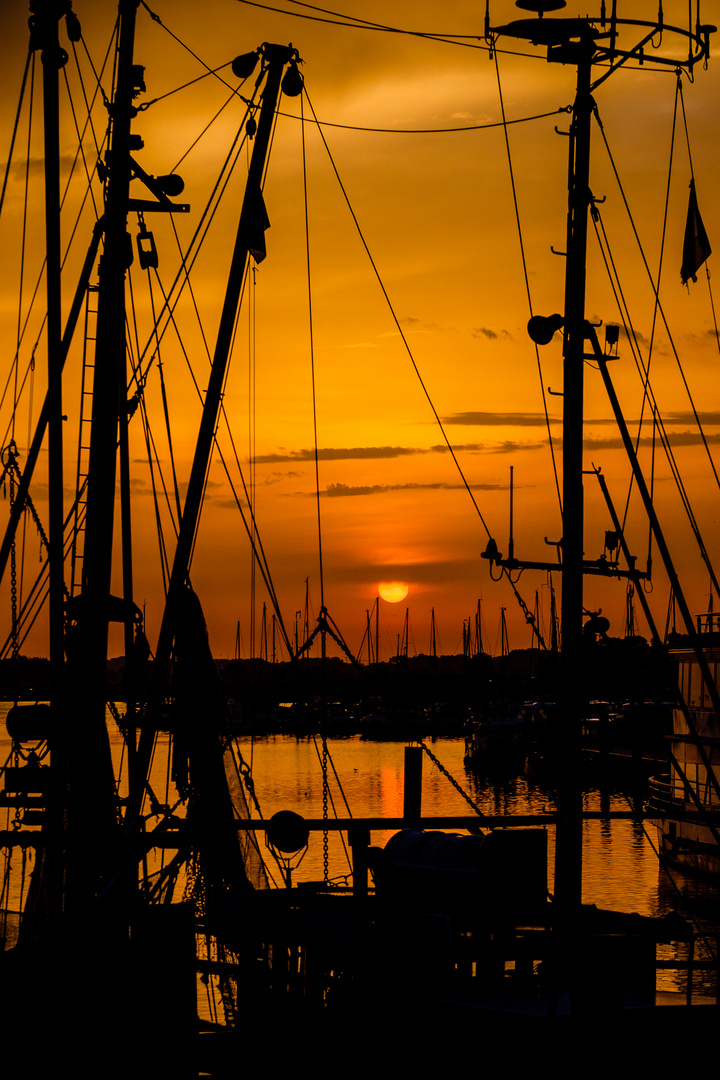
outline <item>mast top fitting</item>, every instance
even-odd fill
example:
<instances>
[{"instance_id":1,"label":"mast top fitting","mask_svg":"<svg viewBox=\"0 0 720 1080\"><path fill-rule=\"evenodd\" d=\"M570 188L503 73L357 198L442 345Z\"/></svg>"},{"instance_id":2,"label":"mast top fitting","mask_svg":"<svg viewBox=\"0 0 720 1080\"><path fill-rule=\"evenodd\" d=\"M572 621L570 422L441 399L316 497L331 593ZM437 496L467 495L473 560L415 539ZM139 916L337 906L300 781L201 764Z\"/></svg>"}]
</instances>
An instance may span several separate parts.
<instances>
[{"instance_id":1,"label":"mast top fitting","mask_svg":"<svg viewBox=\"0 0 720 1080\"><path fill-rule=\"evenodd\" d=\"M516 7L522 10L532 11L537 13L540 19L545 12L560 10L566 6L566 0L516 0Z\"/></svg>"}]
</instances>

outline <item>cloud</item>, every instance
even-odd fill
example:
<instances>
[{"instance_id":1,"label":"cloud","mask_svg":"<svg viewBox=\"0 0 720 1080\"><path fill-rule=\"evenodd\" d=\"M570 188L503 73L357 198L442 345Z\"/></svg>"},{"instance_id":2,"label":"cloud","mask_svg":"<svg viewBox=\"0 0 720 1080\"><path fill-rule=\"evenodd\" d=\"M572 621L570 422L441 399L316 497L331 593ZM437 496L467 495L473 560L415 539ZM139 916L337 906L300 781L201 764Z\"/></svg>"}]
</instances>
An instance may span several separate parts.
<instances>
[{"instance_id":1,"label":"cloud","mask_svg":"<svg viewBox=\"0 0 720 1080\"><path fill-rule=\"evenodd\" d=\"M301 473L296 470L289 470L285 471L276 471L272 473L261 482L265 486L271 486L276 484L287 478L296 478L302 475Z\"/></svg>"},{"instance_id":2,"label":"cloud","mask_svg":"<svg viewBox=\"0 0 720 1080\"><path fill-rule=\"evenodd\" d=\"M372 349L377 348L377 344L373 342L359 342L345 345L338 345L334 347L344 349Z\"/></svg>"},{"instance_id":3,"label":"cloud","mask_svg":"<svg viewBox=\"0 0 720 1080\"><path fill-rule=\"evenodd\" d=\"M685 431L683 432L672 432L668 434L668 440L672 448L683 446L691 446L702 445L702 435L696 431ZM597 448L610 449L623 448L624 444L619 436L604 439L588 438L584 440L586 446L591 450ZM705 434L705 441L709 444L720 444L720 433ZM648 435L640 438L639 442L641 446L652 446L654 441L652 436Z\"/></svg>"},{"instance_id":4,"label":"cloud","mask_svg":"<svg viewBox=\"0 0 720 1080\"><path fill-rule=\"evenodd\" d=\"M401 491L453 490L464 490L465 486L461 484L438 483L413 483L386 485L352 486L340 483L330 485L320 494L330 498L382 494ZM507 484L470 484L471 490L506 490Z\"/></svg>"},{"instance_id":5,"label":"cloud","mask_svg":"<svg viewBox=\"0 0 720 1080\"><path fill-rule=\"evenodd\" d=\"M324 448L319 448L317 452L319 460L327 461L332 460L385 459L427 453L427 451L417 448L384 446L384 447ZM256 464L264 464L277 463L285 461L294 462L313 462L315 458L315 451L311 448L294 451L286 451L281 453L258 455L255 459Z\"/></svg>"},{"instance_id":6,"label":"cloud","mask_svg":"<svg viewBox=\"0 0 720 1080\"><path fill-rule=\"evenodd\" d=\"M542 413L514 413L473 411L453 414L442 418L442 423L446 425L491 426L546 426L546 416ZM551 417L551 421L558 419Z\"/></svg>"},{"instance_id":7,"label":"cloud","mask_svg":"<svg viewBox=\"0 0 720 1080\"><path fill-rule=\"evenodd\" d=\"M442 327L436 323L429 323L414 317L407 316L399 319L400 326L409 332L429 332L442 330ZM390 333L381 336L392 336Z\"/></svg>"},{"instance_id":8,"label":"cloud","mask_svg":"<svg viewBox=\"0 0 720 1080\"><path fill-rule=\"evenodd\" d=\"M472 329L472 337L475 338L484 337L489 340L495 340L501 337L511 338L510 333L506 330L496 331L492 329L484 327L477 327Z\"/></svg>"}]
</instances>

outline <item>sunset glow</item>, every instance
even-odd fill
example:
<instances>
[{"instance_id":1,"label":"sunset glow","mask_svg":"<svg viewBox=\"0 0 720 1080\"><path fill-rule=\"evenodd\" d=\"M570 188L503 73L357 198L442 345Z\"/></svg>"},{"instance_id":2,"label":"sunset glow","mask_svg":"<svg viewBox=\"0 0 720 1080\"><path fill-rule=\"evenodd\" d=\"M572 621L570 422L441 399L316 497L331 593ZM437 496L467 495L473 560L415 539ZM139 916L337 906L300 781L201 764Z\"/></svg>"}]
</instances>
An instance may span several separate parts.
<instances>
[{"instance_id":1,"label":"sunset glow","mask_svg":"<svg viewBox=\"0 0 720 1080\"><path fill-rule=\"evenodd\" d=\"M499 653L502 609L512 648L529 648L535 641L524 611L538 609L540 626L549 641L550 593L561 590L561 572L527 571L510 585L481 559L490 535L507 555L511 518L516 558L559 562L563 365L561 333L537 352L526 331L529 312L550 314L563 308L567 206L567 109L576 92L573 65L548 64L542 47L488 49L483 40L483 6L460 0L451 9L456 42L372 31L370 22L430 33L438 30L437 3L365 0L362 29L294 17L302 4L271 10L232 0L207 0L203 5L157 0L158 23L139 5L135 62L145 66L146 92L138 98L138 164L153 177L179 171L188 214L147 214L158 255L157 273L130 266L132 363L141 356L142 403L131 419L133 590L154 649L164 605L163 575L172 559L252 147L243 146L196 261L184 262L237 132L243 134L256 75L241 86L229 71L232 58L265 42L292 42L301 55L306 95L281 100L262 194L269 219L267 254L246 280L191 571L216 656L231 656L239 635L246 656L256 645L264 605L275 601L287 629L300 609L327 607L352 651L361 648L376 590L391 605L408 598L418 652L429 651L431 610L440 652L462 652L463 626L482 602L483 643ZM709 457L720 441L718 348L705 269L685 287L679 277L691 171L683 132L669 169L676 103L675 74L619 68L594 94L602 127L593 127L591 187L603 225L588 240L587 318L595 324L622 321L618 297L630 312L632 334L622 330L611 374L647 475L653 474L655 504L694 612L708 610L708 576L682 502L688 494L711 561L720 554L716 482ZM3 386L19 388L16 409L8 391L0 404L4 447L14 438L22 467L45 393L43 147L38 75L32 125L24 106L4 196L0 298ZM101 199L86 197L87 176L95 186L107 115L89 63L69 49L61 102L61 157L67 255L62 304L65 322ZM647 562L648 530L601 381L590 364L585 377L585 555L598 561L612 519L591 467L601 468L638 566ZM713 189L720 166L720 58L711 54L708 68L682 88L699 207L711 245L720 246L720 204ZM27 51L27 0L4 0L0 17L0 148L5 170ZM76 490L83 334L75 332L64 374L66 516ZM587 580L585 606L609 617L612 636L623 636L628 605L624 581L597 575ZM74 1L91 55L106 56L116 4ZM76 104L95 94L93 137L84 136L84 168L74 165L78 134L65 88L66 78ZM671 589L658 558L646 591L657 623L664 626ZM651 369L654 399L676 459L669 465L651 426L641 371ZM21 593L29 594L41 543L34 523L27 522ZM41 523L47 520L47 454L42 450L30 495ZM28 621L23 653L47 654L45 612ZM512 0L490 0L494 26L521 17ZM665 0L666 24L687 23L686 0ZM4 635L10 626L10 586L7 574L0 597ZM623 16L644 18L647 0L622 0ZM172 293L173 309L156 338L153 317ZM267 559L268 579L261 577L251 552L251 533ZM585 15L585 2L569 0L562 16ZM394 655L396 631L390 629L379 653ZM114 655L125 649L119 625L112 625ZM132 212L127 225L134 247L141 225ZM148 197L139 179L132 180L131 195ZM687 484L682 496L675 487L674 466ZM651 277L660 281L661 319ZM192 290L180 286L191 263ZM638 633L649 634L638 606ZM122 595L119 569L111 590Z\"/></svg>"}]
</instances>

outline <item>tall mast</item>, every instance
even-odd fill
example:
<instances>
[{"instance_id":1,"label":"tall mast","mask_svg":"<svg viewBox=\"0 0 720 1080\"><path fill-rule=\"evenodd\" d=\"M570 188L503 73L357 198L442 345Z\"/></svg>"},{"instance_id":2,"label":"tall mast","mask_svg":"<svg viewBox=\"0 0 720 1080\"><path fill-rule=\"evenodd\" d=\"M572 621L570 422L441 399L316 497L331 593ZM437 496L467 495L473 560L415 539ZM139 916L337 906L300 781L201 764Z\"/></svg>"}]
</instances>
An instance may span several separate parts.
<instances>
[{"instance_id":1,"label":"tall mast","mask_svg":"<svg viewBox=\"0 0 720 1080\"><path fill-rule=\"evenodd\" d=\"M81 844L78 834L73 885L69 888L70 902L82 906L109 868L87 858L87 816L101 835L115 823L114 774L105 719L107 693L106 669L110 604L119 413L126 399L125 351L125 283L130 245L126 227L130 178L131 121L135 113L133 99L142 87L142 72L133 62L136 12L140 0L120 0L116 86L110 109L111 125L110 147L106 159L105 244L98 271L99 286L82 587L80 605L76 612L77 630L67 652L76 690L76 734L71 768L69 820L72 834L86 830ZM108 844L99 844L98 849L107 851Z\"/></svg>"},{"instance_id":2,"label":"tall mast","mask_svg":"<svg viewBox=\"0 0 720 1080\"><path fill-rule=\"evenodd\" d=\"M562 641L561 676L562 699L558 735L559 771L564 780L558 791L558 820L556 838L555 897L566 908L578 907L581 902L582 878L582 807L579 777L579 747L583 686L582 616L583 612L584 548L583 438L584 342L587 233L589 203L590 125L593 102L590 90L592 61L595 49L593 38L588 34L576 45L577 85L570 131L563 357L563 561L561 630Z\"/></svg>"},{"instance_id":3,"label":"tall mast","mask_svg":"<svg viewBox=\"0 0 720 1080\"><path fill-rule=\"evenodd\" d=\"M516 0L519 8L536 13L540 18L524 19L490 30L489 14L486 18L486 38L492 46L496 36L509 36L547 47L547 61L576 66L577 76L569 143L565 294L563 313L546 317L533 315L527 328L535 344L548 344L557 330L563 327L563 531L561 564L516 559L513 549L504 560L491 539L484 557L510 571L526 568L562 571L561 659L561 706L557 733L558 767L564 782L558 794L555 877L555 901L565 916L580 908L582 888L582 806L577 770L583 690L583 578L586 573L607 574L605 561L584 559L583 524L583 378L587 339L595 335L585 318L586 267L588 210L593 197L589 189L590 125L594 104L592 92L620 67L628 64L692 68L709 56L709 36L716 27L701 24L699 12L695 27L681 28L664 25L660 8L659 24L618 18L616 2L608 19L604 2L599 17L545 19L543 14L565 7L565 0ZM659 32L687 43L688 53L679 60L662 53L650 57L645 51ZM614 573L636 580L647 576L632 568ZM637 40L625 48L618 33L639 35ZM592 64L603 61L603 73L592 83Z\"/></svg>"},{"instance_id":4,"label":"tall mast","mask_svg":"<svg viewBox=\"0 0 720 1080\"><path fill-rule=\"evenodd\" d=\"M49 648L52 672L53 700L57 705L63 678L64 659L63 464L61 287L61 266L60 203L58 71L67 62L67 54L59 44L58 21L65 12L59 4L36 0L31 5L31 25L42 50L44 133L46 246L48 405L48 493L49 503L50 633Z\"/></svg>"},{"instance_id":5,"label":"tall mast","mask_svg":"<svg viewBox=\"0 0 720 1080\"><path fill-rule=\"evenodd\" d=\"M263 176L284 68L290 63L296 70L297 52L290 46L264 44L261 52L267 74L244 199L240 216L212 365L180 527L156 654L153 679L153 698L156 704L167 691L172 645L183 592L187 584L190 564L213 446L242 287L251 253L266 222L261 192Z\"/></svg>"}]
</instances>

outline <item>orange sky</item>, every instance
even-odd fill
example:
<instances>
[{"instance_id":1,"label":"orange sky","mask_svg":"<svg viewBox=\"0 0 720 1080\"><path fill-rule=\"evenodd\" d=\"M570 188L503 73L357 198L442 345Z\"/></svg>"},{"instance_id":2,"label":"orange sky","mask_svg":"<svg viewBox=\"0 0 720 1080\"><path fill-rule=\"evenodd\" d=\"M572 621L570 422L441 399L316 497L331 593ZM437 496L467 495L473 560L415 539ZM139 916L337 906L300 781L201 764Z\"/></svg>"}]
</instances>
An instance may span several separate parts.
<instances>
[{"instance_id":1,"label":"orange sky","mask_svg":"<svg viewBox=\"0 0 720 1080\"><path fill-rule=\"evenodd\" d=\"M515 466L515 554L545 560L554 554L544 541L561 539L540 387L563 388L560 336L541 352L542 376L525 327L529 315L502 128L443 133L406 133L495 123L502 118L495 66L485 49L309 21L231 1L156 3L149 6L212 69L266 41L292 42L302 57L308 97L320 121L347 196L438 416L441 418L484 519L502 551L507 550L509 466ZM440 652L460 652L463 625L481 596L486 649L498 651L500 609L506 607L512 647L527 647L532 637L507 583L493 583L480 556L488 537L446 447L315 129L305 126L325 603L352 649L357 651L380 580L410 584L408 598L395 606L381 601L382 656L395 650L410 607L411 652L428 652L433 607ZM245 479L254 443L255 511L287 627L305 604L305 578L315 616L320 605L300 99L282 100L264 194L270 221L267 258L254 275L254 317L241 313L225 405ZM671 71L619 71L595 95L600 117L652 271L658 273L676 81ZM567 139L565 114L511 126L509 135L533 311L546 314L562 309ZM204 68L141 8L136 60L146 66L147 93L139 102L160 98L136 119L146 147L136 156L153 175L171 171L230 93L211 78L177 94L162 96L201 74ZM697 409L712 449L720 429L719 368L708 289L703 270L696 285L680 286L679 268L690 178L687 143L680 118L676 138L660 296ZM232 657L239 620L244 656L250 645L250 550L228 481L216 458L191 576L204 605L213 652ZM718 490L688 414L691 408L667 336L659 321L652 356L652 380L711 557L716 554ZM645 360L654 317L652 294L597 125L591 179ZM713 58L682 84L698 198L711 243L719 244L717 104L720 68ZM545 114L572 103L574 70L500 53L500 77L508 120ZM147 457L138 420L133 426L137 603L146 605L149 639L154 644L161 614L161 580ZM10 372L15 342L27 118L20 135L0 223L0 330ZM236 177L193 273L193 286L211 348L238 214L243 177ZM183 244L191 236L244 108L236 100L179 166L191 215L174 218ZM624 507L629 474L597 372L586 369L587 465L599 465L619 510ZM459 0L448 14L425 0L411 5L365 1L362 18L412 30L481 36L483 5ZM198 423L197 395L170 330L161 344L178 476L185 480ZM673 482L659 457L654 471L659 509L686 585L692 610L707 609L707 574L701 571ZM26 51L26 3L5 0L1 48L1 133L4 164ZM33 125L25 309L39 268L42 234L40 111ZM14 433L22 454L45 387L39 302L20 349L21 372L39 336L30 404L25 396ZM591 230L587 312L596 321L618 321L618 312ZM629 421L638 422L643 394L626 339L621 340L620 359L611 368ZM104 55L112 24L114 4L75 4L93 56ZM626 592L619 582L589 582L586 603L611 618L612 632L622 634ZM67 503L70 503L77 441L77 355L67 364ZM586 556L602 554L604 531L611 527L595 481L588 477ZM204 390L207 361L187 295L177 310L193 369ZM177 273L178 254L168 221L156 214L151 225L161 258L159 272L166 289ZM147 380L147 405L163 469L169 468L156 365ZM540 594L547 633L548 591L545 574L526 572L517 585L531 609ZM131 270L140 342L148 337L150 304L137 263ZM66 309L93 216L85 210L67 266ZM657 557L651 601L663 629L669 591ZM633 504L629 541L642 563L648 532ZM77 141L68 111L63 111L61 144L66 173ZM29 523L24 589L37 571L39 542ZM47 652L47 632L40 618L23 648L25 653ZM490 15L497 26L520 15L509 0L493 0ZM43 455L33 499L45 519L46 463ZM664 2L666 25L687 19L687 4ZM620 16L650 17L647 3L620 3ZM240 489L227 428L218 439ZM560 398L548 396L554 436L559 438ZM4 444L11 432L8 394L1 408ZM249 353L254 354L254 414L249 404ZM678 41L666 32L657 50L677 52ZM259 581L256 594L257 637L264 592ZM569 3L565 14L584 14L588 4ZM278 7L302 13L303 6L280 0ZM9 627L9 604L3 603L3 627Z\"/></svg>"}]
</instances>

